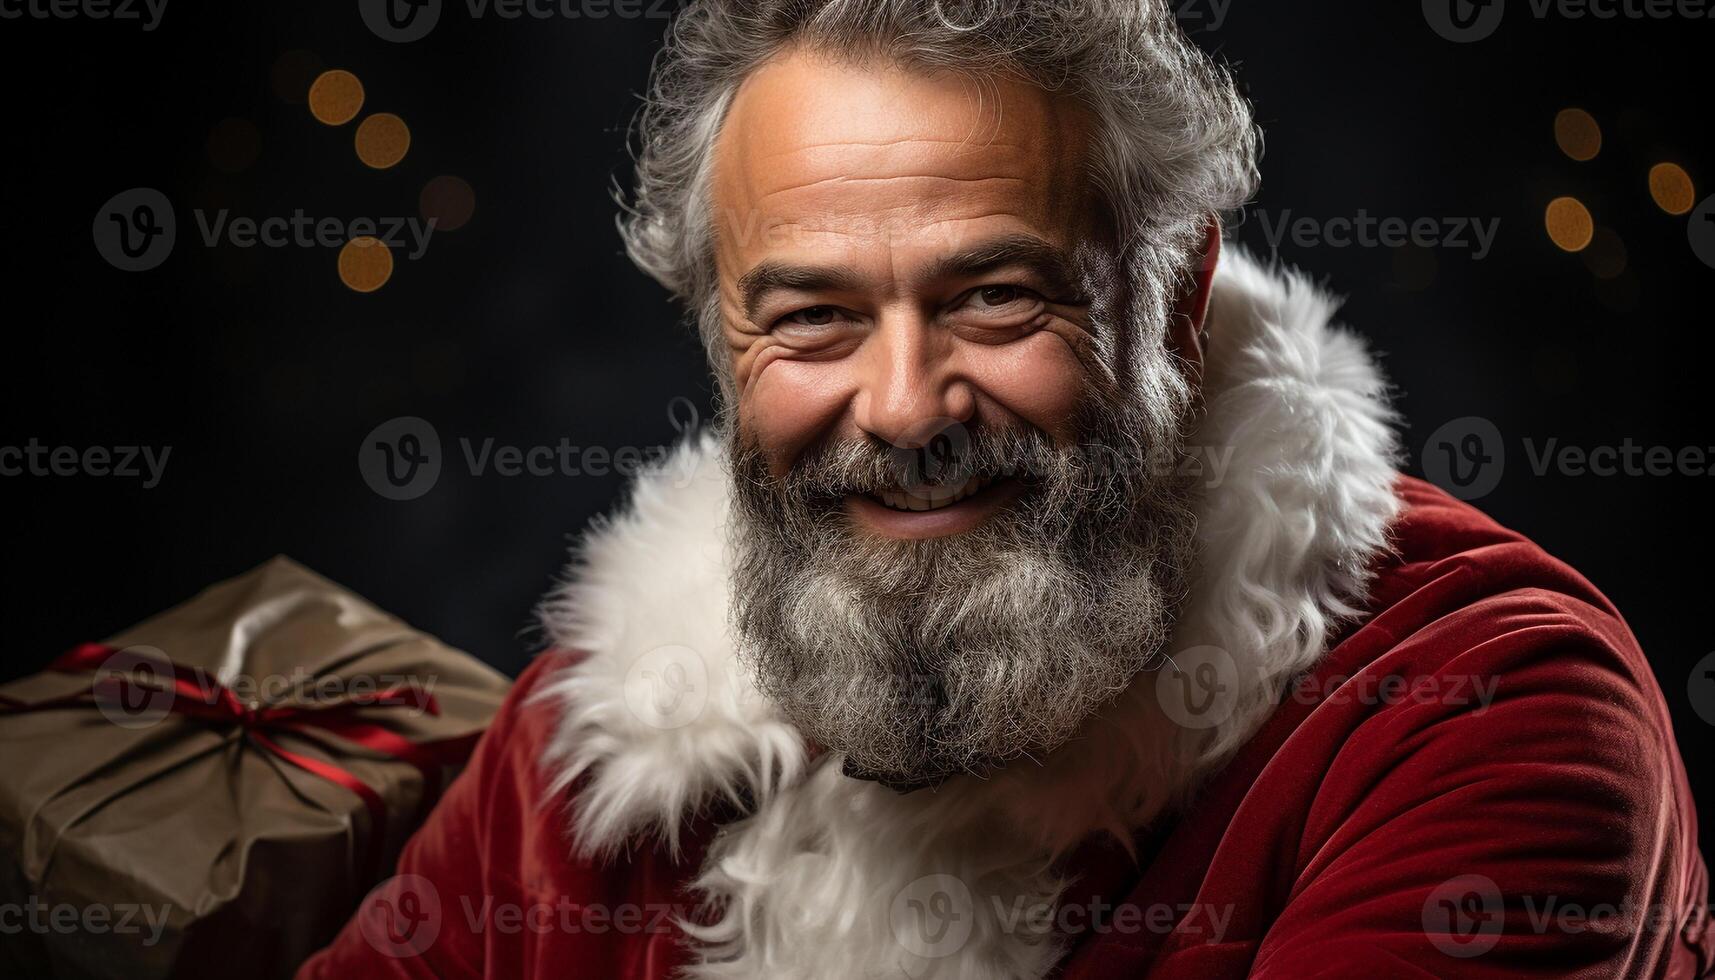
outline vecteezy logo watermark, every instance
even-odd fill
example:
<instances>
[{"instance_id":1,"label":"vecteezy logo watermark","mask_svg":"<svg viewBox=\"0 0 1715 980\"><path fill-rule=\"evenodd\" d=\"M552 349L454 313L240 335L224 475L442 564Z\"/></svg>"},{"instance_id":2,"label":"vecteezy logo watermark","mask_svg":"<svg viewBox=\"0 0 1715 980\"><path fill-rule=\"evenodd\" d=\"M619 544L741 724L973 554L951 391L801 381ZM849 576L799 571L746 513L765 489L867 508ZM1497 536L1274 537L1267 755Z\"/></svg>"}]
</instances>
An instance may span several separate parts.
<instances>
[{"instance_id":1,"label":"vecteezy logo watermark","mask_svg":"<svg viewBox=\"0 0 1715 980\"><path fill-rule=\"evenodd\" d=\"M1553 17L1570 21L1588 20L1605 21L1619 20L1715 19L1715 4L1710 0L1528 0L1528 14L1538 22ZM1424 15L1431 28L1447 40L1462 43L1484 40L1493 34L1500 24L1505 12L1506 0L1423 0Z\"/></svg>"},{"instance_id":2,"label":"vecteezy logo watermark","mask_svg":"<svg viewBox=\"0 0 1715 980\"><path fill-rule=\"evenodd\" d=\"M151 646L137 645L119 650L106 658L92 676L92 693L98 709L109 722L125 729L144 729L156 725L170 712L176 699L175 670L163 650Z\"/></svg>"},{"instance_id":3,"label":"vecteezy logo watermark","mask_svg":"<svg viewBox=\"0 0 1715 980\"><path fill-rule=\"evenodd\" d=\"M695 649L681 645L665 645L650 650L636 660L628 670L622 687L626 704L634 716L649 726L660 729L678 729L700 718L709 698L710 679L706 661Z\"/></svg>"},{"instance_id":4,"label":"vecteezy logo watermark","mask_svg":"<svg viewBox=\"0 0 1715 980\"><path fill-rule=\"evenodd\" d=\"M465 0L470 19L477 20L492 16L506 20L534 19L545 20L665 19L673 15L678 0ZM438 23L442 10L442 0L359 0L360 15L370 30L382 39L397 43L408 43L425 37Z\"/></svg>"},{"instance_id":5,"label":"vecteezy logo watermark","mask_svg":"<svg viewBox=\"0 0 1715 980\"><path fill-rule=\"evenodd\" d=\"M1196 903L1155 903L1143 905L1128 902L1113 904L1094 896L1086 902L1054 903L1017 895L1007 907L999 895L990 897L995 919L1003 933L1047 936L1171 934L1201 937L1205 943L1221 943L1238 908L1234 904Z\"/></svg>"},{"instance_id":6,"label":"vecteezy logo watermark","mask_svg":"<svg viewBox=\"0 0 1715 980\"><path fill-rule=\"evenodd\" d=\"M1564 477L1715 477L1715 446L1686 446L1646 445L1627 437L1617 444L1581 445L1563 443L1558 437L1538 438L1524 437L1521 446L1532 475L1543 478L1551 472ZM1425 477L1460 499L1475 500L1494 490L1506 469L1507 451L1496 424L1481 417L1463 417L1443 424L1425 442L1420 459Z\"/></svg>"},{"instance_id":7,"label":"vecteezy logo watermark","mask_svg":"<svg viewBox=\"0 0 1715 980\"><path fill-rule=\"evenodd\" d=\"M442 457L439 435L433 425L420 417L407 416L391 419L376 427L363 439L358 456L359 471L367 486L386 499L402 501L421 497L435 486L441 473Z\"/></svg>"},{"instance_id":8,"label":"vecteezy logo watermark","mask_svg":"<svg viewBox=\"0 0 1715 980\"><path fill-rule=\"evenodd\" d=\"M1715 726L1715 652L1712 652L1701 659L1692 670L1687 682L1687 696L1695 712L1708 724Z\"/></svg>"},{"instance_id":9,"label":"vecteezy logo watermark","mask_svg":"<svg viewBox=\"0 0 1715 980\"><path fill-rule=\"evenodd\" d=\"M1703 200L1690 216L1688 227L1688 236L1692 250L1699 260L1715 269L1715 194Z\"/></svg>"},{"instance_id":10,"label":"vecteezy logo watermark","mask_svg":"<svg viewBox=\"0 0 1715 980\"><path fill-rule=\"evenodd\" d=\"M1486 418L1471 416L1451 420L1435 430L1424 445L1420 458L1425 477L1460 500L1474 500L1490 494L1498 485L1505 470L1505 448L1498 427Z\"/></svg>"},{"instance_id":11,"label":"vecteezy logo watermark","mask_svg":"<svg viewBox=\"0 0 1715 980\"><path fill-rule=\"evenodd\" d=\"M141 23L143 32L151 32L158 27L169 0L0 0L0 20L37 19L83 19Z\"/></svg>"},{"instance_id":12,"label":"vecteezy logo watermark","mask_svg":"<svg viewBox=\"0 0 1715 980\"><path fill-rule=\"evenodd\" d=\"M202 666L176 666L160 648L136 644L116 651L106 657L91 677L91 691L95 705L109 722L126 729L151 728L178 708L221 707L229 696L248 708L287 707L308 710L369 701L381 695L396 699L410 692L410 700L401 704L414 716L431 710L437 676L405 673L318 673L300 665L285 673L247 674L218 677Z\"/></svg>"},{"instance_id":13,"label":"vecteezy logo watermark","mask_svg":"<svg viewBox=\"0 0 1715 980\"><path fill-rule=\"evenodd\" d=\"M1199 730L1216 727L1229 719L1236 708L1240 688L1236 663L1224 649L1212 646L1198 646L1174 653L1158 671L1156 691L1158 702L1168 717L1184 727Z\"/></svg>"},{"instance_id":14,"label":"vecteezy logo watermark","mask_svg":"<svg viewBox=\"0 0 1715 980\"><path fill-rule=\"evenodd\" d=\"M373 238L390 248L401 249L411 246L404 254L407 259L416 260L425 253L438 218L423 220L416 217L361 217L349 220L328 217L312 218L299 209L294 210L291 217L276 216L259 219L242 216L233 218L227 209L221 209L211 217L203 209L193 211L204 246L213 247L223 242L237 248L266 247L338 248L355 239Z\"/></svg>"},{"instance_id":15,"label":"vecteezy logo watermark","mask_svg":"<svg viewBox=\"0 0 1715 980\"><path fill-rule=\"evenodd\" d=\"M145 271L159 266L171 253L176 237L176 218L170 201L159 190L140 186L114 195L97 212L93 221L92 234L96 248L106 261L123 271Z\"/></svg>"},{"instance_id":16,"label":"vecteezy logo watermark","mask_svg":"<svg viewBox=\"0 0 1715 980\"><path fill-rule=\"evenodd\" d=\"M442 0L359 0L360 16L367 27L381 39L397 43L408 43L425 37L438 23L442 10Z\"/></svg>"},{"instance_id":17,"label":"vecteezy logo watermark","mask_svg":"<svg viewBox=\"0 0 1715 980\"><path fill-rule=\"evenodd\" d=\"M1435 32L1447 40L1459 43L1468 43L1482 40L1492 35L1502 22L1505 12L1505 0L1422 0L1422 8L1426 21Z\"/></svg>"},{"instance_id":18,"label":"vecteezy logo watermark","mask_svg":"<svg viewBox=\"0 0 1715 980\"><path fill-rule=\"evenodd\" d=\"M1265 210L1257 212L1268 244L1276 253L1288 239L1298 248L1402 248L1409 245L1425 248L1469 251L1474 261L1481 261L1490 253L1500 225L1499 217L1486 220L1473 217L1421 218L1377 217L1360 208L1354 216L1322 219L1305 216L1296 217L1290 208L1274 214Z\"/></svg>"},{"instance_id":19,"label":"vecteezy logo watermark","mask_svg":"<svg viewBox=\"0 0 1715 980\"><path fill-rule=\"evenodd\" d=\"M359 931L373 949L385 956L398 959L419 955L435 943L442 925L442 907L437 887L427 878L412 874L401 874L383 881L369 893L356 914Z\"/></svg>"},{"instance_id":20,"label":"vecteezy logo watermark","mask_svg":"<svg viewBox=\"0 0 1715 980\"><path fill-rule=\"evenodd\" d=\"M472 934L530 935L673 935L679 928L678 922L691 921L696 911L694 906L681 903L593 903L575 900L564 895L522 903L496 901L494 896L485 894L478 901L469 895L458 895L465 925Z\"/></svg>"},{"instance_id":21,"label":"vecteezy logo watermark","mask_svg":"<svg viewBox=\"0 0 1715 980\"><path fill-rule=\"evenodd\" d=\"M552 445L521 446L501 444L492 436L478 440L462 436L457 440L466 470L473 478L492 474L504 477L602 477L614 472L626 478L662 463L672 455L672 446L580 446L563 437ZM374 428L359 445L358 469L365 483L384 498L403 501L421 497L436 486L442 471L441 440L435 427L423 418L408 416L391 419ZM676 398L669 403L668 418L677 431L687 436L698 429L698 413L688 399ZM684 464L677 474L675 486L689 486L701 458L695 453L684 453L676 458Z\"/></svg>"},{"instance_id":22,"label":"vecteezy logo watermark","mask_svg":"<svg viewBox=\"0 0 1715 980\"><path fill-rule=\"evenodd\" d=\"M412 217L315 218L296 208L291 215L258 219L246 216L233 217L227 208L210 214L197 208L193 213L202 244L208 248L223 244L239 248L339 248L355 239L374 239L389 248L401 250L407 259L421 259L433 234L437 219ZM112 265L127 272L154 269L166 259L175 245L177 224L174 209L164 194L151 188L135 188L114 196L96 213L91 232L98 252Z\"/></svg>"},{"instance_id":23,"label":"vecteezy logo watermark","mask_svg":"<svg viewBox=\"0 0 1715 980\"><path fill-rule=\"evenodd\" d=\"M1468 874L1449 879L1430 892L1422 907L1422 926L1431 944L1447 955L1458 958L1471 958L1487 952L1498 944L1504 925L1502 915L1504 908L1501 892L1493 880L1481 874Z\"/></svg>"},{"instance_id":24,"label":"vecteezy logo watermark","mask_svg":"<svg viewBox=\"0 0 1715 980\"><path fill-rule=\"evenodd\" d=\"M172 909L171 904L123 903L94 903L86 905L67 903L47 903L33 895L21 903L0 903L0 936L12 936L27 932L39 935L91 935L108 934L140 937L141 946L152 947L160 942Z\"/></svg>"},{"instance_id":25,"label":"vecteezy logo watermark","mask_svg":"<svg viewBox=\"0 0 1715 980\"><path fill-rule=\"evenodd\" d=\"M143 489L152 489L160 484L172 447L126 446L77 448L69 446L46 446L32 437L24 446L0 446L0 477L71 477L84 476L102 478L141 479Z\"/></svg>"},{"instance_id":26,"label":"vecteezy logo watermark","mask_svg":"<svg viewBox=\"0 0 1715 980\"><path fill-rule=\"evenodd\" d=\"M1468 714L1475 716L1485 713L1494 703L1500 682L1500 677L1471 674L1424 674L1408 679L1400 674L1378 675L1361 672L1355 676L1335 675L1323 677L1313 674L1302 675L1289 684L1289 697L1297 703L1308 706L1352 704L1386 707L1404 704L1435 705L1469 708Z\"/></svg>"},{"instance_id":27,"label":"vecteezy logo watermark","mask_svg":"<svg viewBox=\"0 0 1715 980\"><path fill-rule=\"evenodd\" d=\"M955 954L967 943L973 931L976 906L968 886L959 877L948 874L933 874L915 879L896 894L890 904L889 920L895 939L906 952L927 959L939 959Z\"/></svg>"},{"instance_id":28,"label":"vecteezy logo watermark","mask_svg":"<svg viewBox=\"0 0 1715 980\"><path fill-rule=\"evenodd\" d=\"M1175 7L1175 16L1182 29L1190 33L1218 32L1224 24L1233 0L1180 0Z\"/></svg>"}]
</instances>

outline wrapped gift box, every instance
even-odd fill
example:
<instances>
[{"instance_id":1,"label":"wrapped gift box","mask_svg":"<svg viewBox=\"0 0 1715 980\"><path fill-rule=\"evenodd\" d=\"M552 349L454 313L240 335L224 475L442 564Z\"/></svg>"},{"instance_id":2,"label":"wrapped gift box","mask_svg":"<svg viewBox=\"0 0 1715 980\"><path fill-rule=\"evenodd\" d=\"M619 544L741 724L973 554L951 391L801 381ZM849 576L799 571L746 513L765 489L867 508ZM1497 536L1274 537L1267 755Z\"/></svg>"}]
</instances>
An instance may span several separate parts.
<instances>
[{"instance_id":1,"label":"wrapped gift box","mask_svg":"<svg viewBox=\"0 0 1715 980\"><path fill-rule=\"evenodd\" d=\"M282 556L100 644L85 644L40 673L0 687L0 855L0 975L27 977L282 977L333 937L365 892L383 876L500 705L510 682L503 676Z\"/></svg>"}]
</instances>

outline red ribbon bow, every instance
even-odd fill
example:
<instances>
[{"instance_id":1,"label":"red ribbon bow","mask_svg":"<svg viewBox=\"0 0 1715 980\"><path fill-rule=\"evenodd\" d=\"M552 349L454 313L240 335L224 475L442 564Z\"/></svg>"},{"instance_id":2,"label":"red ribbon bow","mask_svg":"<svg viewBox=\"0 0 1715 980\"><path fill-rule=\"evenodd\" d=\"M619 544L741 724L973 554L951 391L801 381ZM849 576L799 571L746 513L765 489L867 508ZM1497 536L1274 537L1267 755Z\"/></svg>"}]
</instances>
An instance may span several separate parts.
<instances>
[{"instance_id":1,"label":"red ribbon bow","mask_svg":"<svg viewBox=\"0 0 1715 980\"><path fill-rule=\"evenodd\" d=\"M357 776L335 765L284 747L276 738L287 733L313 743L334 756L341 753L322 736L330 735L415 766L424 777L423 809L427 808L439 794L443 767L465 762L481 733L477 731L464 736L419 743L356 716L361 709L403 707L440 715L434 697L403 684L314 704L263 705L245 701L200 668L190 668L162 659L159 665L171 674L170 683L154 688L117 674L99 675L87 691L30 704L0 695L0 712L44 710L58 707L101 705L104 696L109 703L126 704L132 688L143 690L148 698L170 694L166 711L218 726L240 728L251 743L280 760L350 790L362 800L371 816L372 838L365 864L365 885L376 878L377 865L385 837L387 808L380 794ZM84 642L52 662L47 669L62 672L95 672L119 650L105 644ZM156 658L139 658L144 665Z\"/></svg>"}]
</instances>

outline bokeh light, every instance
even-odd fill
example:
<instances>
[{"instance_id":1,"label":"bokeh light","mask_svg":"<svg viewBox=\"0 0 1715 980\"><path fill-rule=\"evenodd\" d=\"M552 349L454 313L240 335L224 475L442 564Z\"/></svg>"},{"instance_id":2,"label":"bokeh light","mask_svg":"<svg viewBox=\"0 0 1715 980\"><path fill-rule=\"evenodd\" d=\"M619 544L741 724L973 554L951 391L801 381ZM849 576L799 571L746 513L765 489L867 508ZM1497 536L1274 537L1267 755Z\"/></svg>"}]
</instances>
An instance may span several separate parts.
<instances>
[{"instance_id":1,"label":"bokeh light","mask_svg":"<svg viewBox=\"0 0 1715 980\"><path fill-rule=\"evenodd\" d=\"M249 120L233 117L222 120L213 127L206 142L206 149L210 162L216 169L228 173L239 173L249 168L259 156L261 147L261 133Z\"/></svg>"},{"instance_id":2,"label":"bokeh light","mask_svg":"<svg viewBox=\"0 0 1715 980\"><path fill-rule=\"evenodd\" d=\"M1588 247L1582 252L1587 268L1600 279L1612 279L1622 274L1627 268L1628 254L1622 238L1610 228L1603 227L1596 230Z\"/></svg>"},{"instance_id":3,"label":"bokeh light","mask_svg":"<svg viewBox=\"0 0 1715 980\"><path fill-rule=\"evenodd\" d=\"M464 179L451 175L444 175L433 178L424 185L419 198L419 210L424 220L433 219L436 231L450 231L458 229L468 223L474 213L476 203L473 189Z\"/></svg>"},{"instance_id":4,"label":"bokeh light","mask_svg":"<svg viewBox=\"0 0 1715 980\"><path fill-rule=\"evenodd\" d=\"M1430 288L1435 282L1439 273L1439 263L1432 250L1414 244L1393 250L1392 262L1393 270L1393 284L1398 288L1410 291L1420 291Z\"/></svg>"},{"instance_id":5,"label":"bokeh light","mask_svg":"<svg viewBox=\"0 0 1715 980\"><path fill-rule=\"evenodd\" d=\"M1600 126L1591 114L1580 108L1567 108L1557 114L1554 127L1556 141L1562 151L1574 161L1587 161L1593 159L1599 154L1603 139Z\"/></svg>"},{"instance_id":6,"label":"bokeh light","mask_svg":"<svg viewBox=\"0 0 1715 980\"><path fill-rule=\"evenodd\" d=\"M1648 180L1651 196L1659 207L1669 214L1678 216L1689 213L1697 203L1694 185L1690 177L1684 169L1673 163L1659 163L1650 170Z\"/></svg>"},{"instance_id":7,"label":"bokeh light","mask_svg":"<svg viewBox=\"0 0 1715 980\"><path fill-rule=\"evenodd\" d=\"M349 288L360 293L372 292L384 285L392 275L394 264L390 249L378 239L370 236L362 236L349 241L342 247L338 257L338 270L341 281Z\"/></svg>"},{"instance_id":8,"label":"bokeh light","mask_svg":"<svg viewBox=\"0 0 1715 980\"><path fill-rule=\"evenodd\" d=\"M1550 202L1546 210L1545 219L1546 228L1550 238L1560 248L1568 252L1578 252L1590 245L1594 232L1594 223L1590 213L1583 203L1572 197L1559 197Z\"/></svg>"},{"instance_id":9,"label":"bokeh light","mask_svg":"<svg viewBox=\"0 0 1715 980\"><path fill-rule=\"evenodd\" d=\"M1629 270L1611 279L1599 280L1596 284L1596 297L1603 307L1616 314L1629 315L1637 312L1642 298L1642 285L1638 278Z\"/></svg>"},{"instance_id":10,"label":"bokeh light","mask_svg":"<svg viewBox=\"0 0 1715 980\"><path fill-rule=\"evenodd\" d=\"M324 72L315 79L309 89L308 101L311 112L318 121L331 126L342 125L356 117L364 102L364 89L359 79L349 71L336 69Z\"/></svg>"},{"instance_id":11,"label":"bokeh light","mask_svg":"<svg viewBox=\"0 0 1715 980\"><path fill-rule=\"evenodd\" d=\"M375 169L387 169L399 163L406 156L411 140L409 128L399 116L391 113L377 113L364 119L356 131L355 144L357 155L364 164Z\"/></svg>"},{"instance_id":12,"label":"bokeh light","mask_svg":"<svg viewBox=\"0 0 1715 980\"><path fill-rule=\"evenodd\" d=\"M289 104L301 104L305 102L312 84L323 69L321 62L313 53L300 49L283 52L275 59L270 72L271 87L276 97Z\"/></svg>"}]
</instances>

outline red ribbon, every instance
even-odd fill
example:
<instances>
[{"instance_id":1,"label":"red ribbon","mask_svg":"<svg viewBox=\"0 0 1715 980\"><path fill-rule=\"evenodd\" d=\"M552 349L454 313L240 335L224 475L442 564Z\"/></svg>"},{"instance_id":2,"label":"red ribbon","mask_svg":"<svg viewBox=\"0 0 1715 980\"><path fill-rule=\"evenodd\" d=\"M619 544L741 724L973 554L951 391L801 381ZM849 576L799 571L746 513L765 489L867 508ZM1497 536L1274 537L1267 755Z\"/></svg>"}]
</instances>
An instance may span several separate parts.
<instances>
[{"instance_id":1,"label":"red ribbon","mask_svg":"<svg viewBox=\"0 0 1715 980\"><path fill-rule=\"evenodd\" d=\"M275 739L283 733L300 737L335 755L340 752L320 735L331 735L416 767L424 779L423 808L427 808L439 794L443 767L465 762L481 733L419 743L355 716L361 709L406 707L439 716L439 707L433 696L403 684L314 704L263 705L243 700L204 671L163 660L159 664L172 675L168 685L153 689L118 674L99 675L89 689L72 695L31 703L0 695L0 713L99 704L104 695L123 705L127 690L135 687L153 694L172 694L167 711L219 727L240 728L251 743L286 763L348 789L362 800L371 816L372 840L365 863L365 887L377 877L377 866L386 830L387 808L380 794L357 776L331 763L288 749ZM103 643L82 643L48 665L49 670L72 673L96 671L119 650ZM139 656L144 665L157 658Z\"/></svg>"}]
</instances>

